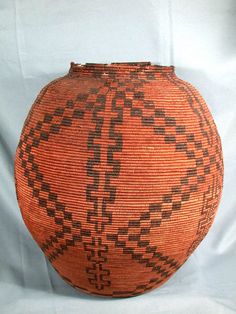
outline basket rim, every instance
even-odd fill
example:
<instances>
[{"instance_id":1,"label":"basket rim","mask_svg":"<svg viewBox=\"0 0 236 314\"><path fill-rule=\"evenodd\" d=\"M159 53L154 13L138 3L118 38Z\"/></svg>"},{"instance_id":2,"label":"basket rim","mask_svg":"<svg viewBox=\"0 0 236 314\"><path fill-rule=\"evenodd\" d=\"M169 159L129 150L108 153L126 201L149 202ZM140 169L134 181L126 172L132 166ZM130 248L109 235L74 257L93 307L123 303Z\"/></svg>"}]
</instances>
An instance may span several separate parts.
<instances>
[{"instance_id":1,"label":"basket rim","mask_svg":"<svg viewBox=\"0 0 236 314\"><path fill-rule=\"evenodd\" d=\"M174 73L175 71L175 66L172 65L168 66L157 64L147 61L138 61L136 62L122 62L100 63L80 63L70 62L70 73L75 72L119 72L128 72L132 71L143 72L163 72Z\"/></svg>"}]
</instances>

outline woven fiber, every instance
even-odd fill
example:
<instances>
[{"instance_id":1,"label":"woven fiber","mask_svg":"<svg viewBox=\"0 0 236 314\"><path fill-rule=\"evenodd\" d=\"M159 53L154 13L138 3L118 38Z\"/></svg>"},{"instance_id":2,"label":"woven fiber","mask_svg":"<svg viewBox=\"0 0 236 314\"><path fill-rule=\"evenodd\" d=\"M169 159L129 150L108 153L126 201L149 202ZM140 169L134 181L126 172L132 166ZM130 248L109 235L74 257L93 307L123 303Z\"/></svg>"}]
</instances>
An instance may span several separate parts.
<instances>
[{"instance_id":1,"label":"woven fiber","mask_svg":"<svg viewBox=\"0 0 236 314\"><path fill-rule=\"evenodd\" d=\"M204 100L193 86L177 77L173 66L168 67L153 65L148 62L132 63L90 64L83 65L72 63L68 74L53 81L43 88L36 99L25 122L16 154L15 173L17 196L23 219L33 237L61 277L72 286L91 294L114 297L124 297L138 295L161 285L176 272L206 235L213 221L221 197L224 171L221 142L211 114Z\"/></svg>"}]
</instances>

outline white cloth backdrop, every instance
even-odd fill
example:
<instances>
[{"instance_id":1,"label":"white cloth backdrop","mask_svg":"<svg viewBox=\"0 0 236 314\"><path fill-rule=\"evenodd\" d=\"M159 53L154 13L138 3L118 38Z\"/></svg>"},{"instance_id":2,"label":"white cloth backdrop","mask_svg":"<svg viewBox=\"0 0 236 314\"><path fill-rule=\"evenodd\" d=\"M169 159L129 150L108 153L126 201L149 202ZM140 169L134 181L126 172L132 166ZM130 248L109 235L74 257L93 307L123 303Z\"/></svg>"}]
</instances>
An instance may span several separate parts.
<instances>
[{"instance_id":1,"label":"white cloth backdrop","mask_svg":"<svg viewBox=\"0 0 236 314\"><path fill-rule=\"evenodd\" d=\"M0 7L0 313L51 313L77 313L90 314L105 313L149 314L154 313L183 314L236 313L236 185L235 181L236 169L236 0L174 0L170 1L136 0L0 0ZM176 75L194 84L205 98L213 115L222 139L224 153L225 173L223 196L214 224L207 237L180 270L162 287L144 295L132 298L108 300L80 294L61 280L45 259L43 254L32 239L22 220L16 200L13 175L13 160L23 122L30 107L40 89L51 80L66 73L69 69L69 61L80 62L149 61L166 65L173 63L176 67Z\"/></svg>"}]
</instances>

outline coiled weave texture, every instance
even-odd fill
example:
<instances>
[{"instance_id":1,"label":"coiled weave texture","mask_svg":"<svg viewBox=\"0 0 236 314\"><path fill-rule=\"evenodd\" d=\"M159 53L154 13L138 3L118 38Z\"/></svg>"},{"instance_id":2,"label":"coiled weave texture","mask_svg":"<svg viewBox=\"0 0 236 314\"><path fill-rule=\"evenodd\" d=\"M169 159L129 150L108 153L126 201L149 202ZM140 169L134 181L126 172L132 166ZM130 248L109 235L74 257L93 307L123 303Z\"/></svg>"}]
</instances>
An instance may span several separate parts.
<instances>
[{"instance_id":1,"label":"coiled weave texture","mask_svg":"<svg viewBox=\"0 0 236 314\"><path fill-rule=\"evenodd\" d=\"M223 180L223 166L221 142L211 114L204 100L194 87L176 76L174 68L153 65L148 62L133 63L89 64L83 65L72 63L68 74L53 81L43 88L36 99L25 122L16 154L15 165L15 174L17 197L24 221L33 237L61 277L74 287L92 294L114 297L124 297L137 295L161 285L181 266L206 235L213 221L221 197Z\"/></svg>"}]
</instances>

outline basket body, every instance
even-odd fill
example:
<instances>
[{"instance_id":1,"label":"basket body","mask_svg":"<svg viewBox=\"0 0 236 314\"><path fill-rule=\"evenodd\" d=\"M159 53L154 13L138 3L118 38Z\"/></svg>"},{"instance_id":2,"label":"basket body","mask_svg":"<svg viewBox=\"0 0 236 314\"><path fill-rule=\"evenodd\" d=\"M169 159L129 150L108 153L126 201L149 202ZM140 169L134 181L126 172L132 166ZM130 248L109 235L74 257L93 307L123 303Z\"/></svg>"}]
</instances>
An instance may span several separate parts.
<instances>
[{"instance_id":1,"label":"basket body","mask_svg":"<svg viewBox=\"0 0 236 314\"><path fill-rule=\"evenodd\" d=\"M223 166L221 142L211 114L204 100L194 87L176 76L173 67L154 66L148 63L126 63L106 65L98 64L79 65L72 63L68 74L50 83L42 89L35 101L25 122L16 154L15 173L17 196L23 219L33 237L58 273L72 286L91 294L114 297L124 297L138 295L161 285L181 266L206 235L213 221L221 197L223 180Z\"/></svg>"}]
</instances>

